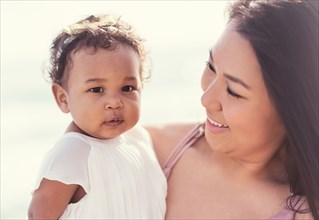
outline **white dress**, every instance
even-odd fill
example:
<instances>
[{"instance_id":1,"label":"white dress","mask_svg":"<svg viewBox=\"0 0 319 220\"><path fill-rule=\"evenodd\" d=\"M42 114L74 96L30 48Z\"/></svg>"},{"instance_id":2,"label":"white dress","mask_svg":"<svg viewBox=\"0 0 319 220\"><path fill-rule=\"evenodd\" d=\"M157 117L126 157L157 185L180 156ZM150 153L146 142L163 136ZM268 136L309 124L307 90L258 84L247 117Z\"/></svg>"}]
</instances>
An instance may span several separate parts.
<instances>
[{"instance_id":1,"label":"white dress","mask_svg":"<svg viewBox=\"0 0 319 220\"><path fill-rule=\"evenodd\" d=\"M60 219L164 219L166 208L165 201L167 188L166 179L161 169L154 152L151 140L147 132L141 127L137 126L116 138L105 140L96 139L85 135L73 132L67 133L58 141L54 148L49 151L42 165L35 189L38 188L43 178L60 181L66 184L76 184L81 185L87 194L78 202L69 204Z\"/></svg>"}]
</instances>

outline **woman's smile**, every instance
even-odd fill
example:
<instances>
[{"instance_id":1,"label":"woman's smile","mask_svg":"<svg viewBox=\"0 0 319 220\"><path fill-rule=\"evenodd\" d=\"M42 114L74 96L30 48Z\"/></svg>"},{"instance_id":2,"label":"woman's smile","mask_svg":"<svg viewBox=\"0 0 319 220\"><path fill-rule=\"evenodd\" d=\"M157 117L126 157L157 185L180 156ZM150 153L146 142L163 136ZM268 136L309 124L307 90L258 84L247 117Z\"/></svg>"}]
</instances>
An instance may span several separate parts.
<instances>
[{"instance_id":1,"label":"woman's smile","mask_svg":"<svg viewBox=\"0 0 319 220\"><path fill-rule=\"evenodd\" d=\"M228 128L228 126L224 124L219 123L208 117L208 121L212 124L221 128L221 127L226 128Z\"/></svg>"},{"instance_id":2,"label":"woman's smile","mask_svg":"<svg viewBox=\"0 0 319 220\"><path fill-rule=\"evenodd\" d=\"M229 130L229 127L227 125L219 123L213 120L208 117L206 121L206 128L211 132L216 134L217 133L221 133Z\"/></svg>"}]
</instances>

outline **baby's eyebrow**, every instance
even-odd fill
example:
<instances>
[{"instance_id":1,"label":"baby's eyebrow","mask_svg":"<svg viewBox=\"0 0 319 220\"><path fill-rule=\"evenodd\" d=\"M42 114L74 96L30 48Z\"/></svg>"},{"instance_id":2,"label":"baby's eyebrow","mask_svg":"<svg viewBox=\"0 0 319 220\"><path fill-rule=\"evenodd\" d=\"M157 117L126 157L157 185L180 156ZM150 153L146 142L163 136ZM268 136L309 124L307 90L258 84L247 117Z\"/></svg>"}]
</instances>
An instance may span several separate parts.
<instances>
[{"instance_id":1,"label":"baby's eyebrow","mask_svg":"<svg viewBox=\"0 0 319 220\"><path fill-rule=\"evenodd\" d=\"M88 83L93 82L103 82L108 81L106 79L98 78L90 78L92 79L88 79L84 82Z\"/></svg>"},{"instance_id":2,"label":"baby's eyebrow","mask_svg":"<svg viewBox=\"0 0 319 220\"><path fill-rule=\"evenodd\" d=\"M101 82L106 82L109 80L102 78L90 78L92 79L88 79L84 82L86 83L97 82L103 83ZM136 77L134 76L128 76L124 78L124 81L138 81Z\"/></svg>"},{"instance_id":3,"label":"baby's eyebrow","mask_svg":"<svg viewBox=\"0 0 319 220\"><path fill-rule=\"evenodd\" d=\"M128 76L124 78L126 79L124 80L129 81L138 81L136 77L134 76Z\"/></svg>"}]
</instances>

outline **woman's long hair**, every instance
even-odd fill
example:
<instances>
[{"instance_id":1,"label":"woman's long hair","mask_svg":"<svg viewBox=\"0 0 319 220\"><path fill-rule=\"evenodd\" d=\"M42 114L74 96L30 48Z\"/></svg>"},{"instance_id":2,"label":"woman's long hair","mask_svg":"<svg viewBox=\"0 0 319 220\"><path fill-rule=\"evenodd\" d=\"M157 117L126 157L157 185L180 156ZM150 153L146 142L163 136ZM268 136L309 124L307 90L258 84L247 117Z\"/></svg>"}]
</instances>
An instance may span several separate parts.
<instances>
[{"instance_id":1,"label":"woman's long hair","mask_svg":"<svg viewBox=\"0 0 319 220\"><path fill-rule=\"evenodd\" d=\"M294 210L304 212L293 205L298 195L305 196L314 219L319 219L319 116L319 72L318 68L319 58L319 22L318 1L300 0L239 0L230 6L230 21L236 22L236 31L249 41L255 52L262 70L263 77L269 94L285 126L287 137L287 154L286 169L292 194L287 201L289 207Z\"/></svg>"}]
</instances>

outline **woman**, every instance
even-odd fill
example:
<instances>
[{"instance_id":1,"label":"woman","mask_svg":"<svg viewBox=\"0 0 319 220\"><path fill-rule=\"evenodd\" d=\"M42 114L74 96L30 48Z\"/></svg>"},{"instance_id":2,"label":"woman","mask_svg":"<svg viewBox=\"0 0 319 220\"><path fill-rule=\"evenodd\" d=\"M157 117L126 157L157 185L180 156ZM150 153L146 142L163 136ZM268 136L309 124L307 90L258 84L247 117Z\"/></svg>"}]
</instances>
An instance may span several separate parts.
<instances>
[{"instance_id":1,"label":"woman","mask_svg":"<svg viewBox=\"0 0 319 220\"><path fill-rule=\"evenodd\" d=\"M209 52L207 64L203 73L201 83L203 94L201 100L207 114L207 119L204 125L171 125L149 128L159 160L168 178L168 190L166 218L199 219L319 219L319 166L318 103L319 99L318 86L318 1L294 0L260 1L242 0L231 5L228 25L219 40Z\"/></svg>"}]
</instances>

